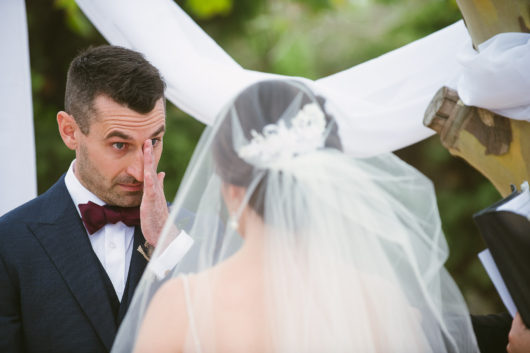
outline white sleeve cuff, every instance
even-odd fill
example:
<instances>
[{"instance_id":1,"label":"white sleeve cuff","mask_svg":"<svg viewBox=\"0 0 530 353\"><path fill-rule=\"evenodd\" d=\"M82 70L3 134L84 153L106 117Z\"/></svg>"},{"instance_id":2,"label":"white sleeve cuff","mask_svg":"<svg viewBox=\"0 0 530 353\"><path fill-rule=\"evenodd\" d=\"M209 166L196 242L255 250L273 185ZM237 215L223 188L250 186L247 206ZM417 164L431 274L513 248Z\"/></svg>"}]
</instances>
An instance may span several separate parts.
<instances>
[{"instance_id":1,"label":"white sleeve cuff","mask_svg":"<svg viewBox=\"0 0 530 353\"><path fill-rule=\"evenodd\" d=\"M163 279L178 263L190 249L194 241L185 231L181 230L180 234L177 236L161 254L155 258L152 258L149 262L148 268L156 275L158 279Z\"/></svg>"}]
</instances>

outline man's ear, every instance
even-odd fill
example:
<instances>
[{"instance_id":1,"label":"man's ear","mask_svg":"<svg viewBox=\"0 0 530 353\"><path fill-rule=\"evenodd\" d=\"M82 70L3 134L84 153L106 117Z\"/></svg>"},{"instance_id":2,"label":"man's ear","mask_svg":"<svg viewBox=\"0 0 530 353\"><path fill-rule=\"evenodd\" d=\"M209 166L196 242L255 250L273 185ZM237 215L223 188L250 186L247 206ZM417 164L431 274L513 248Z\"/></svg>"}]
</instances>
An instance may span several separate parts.
<instances>
[{"instance_id":1,"label":"man's ear","mask_svg":"<svg viewBox=\"0 0 530 353\"><path fill-rule=\"evenodd\" d=\"M78 146L78 136L81 132L73 116L63 111L59 111L57 114L57 121L60 134L63 141L68 148L72 150L76 150Z\"/></svg>"}]
</instances>

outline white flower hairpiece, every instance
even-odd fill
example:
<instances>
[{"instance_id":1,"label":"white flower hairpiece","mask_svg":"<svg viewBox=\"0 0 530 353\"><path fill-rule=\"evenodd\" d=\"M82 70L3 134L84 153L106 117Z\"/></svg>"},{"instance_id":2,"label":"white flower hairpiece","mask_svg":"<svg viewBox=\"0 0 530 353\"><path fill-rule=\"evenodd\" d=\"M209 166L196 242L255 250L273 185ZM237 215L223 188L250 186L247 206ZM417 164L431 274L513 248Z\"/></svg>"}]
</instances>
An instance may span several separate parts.
<instances>
[{"instance_id":1,"label":"white flower hairpiece","mask_svg":"<svg viewBox=\"0 0 530 353\"><path fill-rule=\"evenodd\" d=\"M266 125L263 129L261 134L253 130L251 132L252 138L248 144L242 146L237 150L238 156L248 163L258 167L266 167L271 165L275 161L280 161L291 158L298 155L310 152L323 147L324 143L324 135L326 126L325 115L316 103L309 103L304 106L291 121L291 126L288 127L283 119L277 123Z\"/></svg>"}]
</instances>

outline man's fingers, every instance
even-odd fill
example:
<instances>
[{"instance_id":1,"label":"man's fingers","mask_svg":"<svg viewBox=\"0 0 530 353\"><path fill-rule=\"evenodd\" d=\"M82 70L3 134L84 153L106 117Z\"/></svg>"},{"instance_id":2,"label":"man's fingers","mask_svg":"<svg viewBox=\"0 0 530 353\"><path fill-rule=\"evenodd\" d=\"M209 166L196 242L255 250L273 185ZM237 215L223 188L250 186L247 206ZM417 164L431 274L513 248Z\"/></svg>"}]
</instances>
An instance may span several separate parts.
<instances>
[{"instance_id":1,"label":"man's fingers","mask_svg":"<svg viewBox=\"0 0 530 353\"><path fill-rule=\"evenodd\" d=\"M144 173L144 183L143 196L141 204L141 218L142 230L145 238L151 245L156 246L160 232L166 220L168 210L163 188L163 181L165 176L164 172L157 173L154 151L151 139L145 141L143 145Z\"/></svg>"},{"instance_id":2,"label":"man's fingers","mask_svg":"<svg viewBox=\"0 0 530 353\"><path fill-rule=\"evenodd\" d=\"M154 169L153 166L153 159L152 143L150 139L149 139L144 142L143 156L144 154L144 174L146 174L150 172Z\"/></svg>"},{"instance_id":3,"label":"man's fingers","mask_svg":"<svg viewBox=\"0 0 530 353\"><path fill-rule=\"evenodd\" d=\"M155 190L156 178L155 180L156 171L154 165L154 159L152 141L149 139L144 142L143 154L144 156L144 192L148 190Z\"/></svg>"},{"instance_id":4,"label":"man's fingers","mask_svg":"<svg viewBox=\"0 0 530 353\"><path fill-rule=\"evenodd\" d=\"M147 191L152 190L154 187L154 179L151 173L147 172L145 172L144 175L144 193Z\"/></svg>"},{"instance_id":5,"label":"man's fingers","mask_svg":"<svg viewBox=\"0 0 530 353\"><path fill-rule=\"evenodd\" d=\"M165 176L165 172L159 172L157 176L158 178L158 180L161 186L163 186L163 184Z\"/></svg>"}]
</instances>

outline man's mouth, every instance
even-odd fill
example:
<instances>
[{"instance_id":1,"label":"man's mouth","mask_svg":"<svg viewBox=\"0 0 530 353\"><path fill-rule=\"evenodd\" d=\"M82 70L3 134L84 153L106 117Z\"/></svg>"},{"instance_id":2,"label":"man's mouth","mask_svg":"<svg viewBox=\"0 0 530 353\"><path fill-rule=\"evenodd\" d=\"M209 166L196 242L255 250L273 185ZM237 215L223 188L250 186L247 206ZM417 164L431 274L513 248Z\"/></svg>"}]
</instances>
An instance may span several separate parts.
<instances>
[{"instance_id":1,"label":"man's mouth","mask_svg":"<svg viewBox=\"0 0 530 353\"><path fill-rule=\"evenodd\" d=\"M126 191L136 192L137 191L142 191L143 189L143 183L131 184L121 183L117 184L123 189Z\"/></svg>"}]
</instances>

